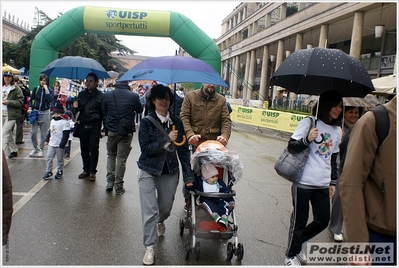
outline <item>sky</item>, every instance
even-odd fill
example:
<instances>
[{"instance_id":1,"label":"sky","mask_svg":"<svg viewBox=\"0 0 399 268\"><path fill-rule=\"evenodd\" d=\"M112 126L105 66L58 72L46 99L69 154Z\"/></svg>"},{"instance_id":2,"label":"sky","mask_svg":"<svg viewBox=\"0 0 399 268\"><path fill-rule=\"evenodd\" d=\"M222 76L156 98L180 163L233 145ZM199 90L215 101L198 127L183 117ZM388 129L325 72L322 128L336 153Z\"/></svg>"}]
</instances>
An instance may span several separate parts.
<instances>
[{"instance_id":1,"label":"sky","mask_svg":"<svg viewBox=\"0 0 399 268\"><path fill-rule=\"evenodd\" d=\"M135 1L70 1L20 1L16 0L10 1L1 1L1 13L3 17L5 11L15 18L19 18L19 23L22 20L32 26L35 13L35 7L44 12L49 18L54 19L58 16L59 12L65 13L73 8L81 6L92 6L116 8L130 8L146 10L174 11L182 14L187 17L211 38L218 38L221 34L221 26L222 20L230 14L241 2L237 1ZM175 55L176 50L178 50L179 45L169 38L116 35L117 39L121 40L123 45L133 50L139 52L135 55L158 57L156 56L166 56Z\"/></svg>"}]
</instances>

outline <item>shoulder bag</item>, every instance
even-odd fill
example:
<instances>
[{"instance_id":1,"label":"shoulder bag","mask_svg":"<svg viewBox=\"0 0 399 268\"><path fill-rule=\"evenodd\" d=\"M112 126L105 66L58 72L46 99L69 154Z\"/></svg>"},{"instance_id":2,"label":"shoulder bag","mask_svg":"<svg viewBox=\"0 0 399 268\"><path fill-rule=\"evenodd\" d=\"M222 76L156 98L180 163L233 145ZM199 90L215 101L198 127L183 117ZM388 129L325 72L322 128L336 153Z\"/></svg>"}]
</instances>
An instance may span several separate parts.
<instances>
[{"instance_id":1,"label":"shoulder bag","mask_svg":"<svg viewBox=\"0 0 399 268\"><path fill-rule=\"evenodd\" d=\"M121 118L119 112L118 105L117 105L115 96L114 91L112 93L116 109L118 114L119 122L117 131L118 135L123 136L128 136L128 134L132 133L133 124L131 120L126 118Z\"/></svg>"},{"instance_id":2,"label":"shoulder bag","mask_svg":"<svg viewBox=\"0 0 399 268\"><path fill-rule=\"evenodd\" d=\"M298 153L293 154L288 151L288 147L286 147L275 164L274 168L278 175L289 181L293 183L298 183L301 178L303 173L304 167L308 158L310 149L308 145L304 150ZM310 117L306 117L311 120L307 136L308 136L310 132L313 127L313 119Z\"/></svg>"}]
</instances>

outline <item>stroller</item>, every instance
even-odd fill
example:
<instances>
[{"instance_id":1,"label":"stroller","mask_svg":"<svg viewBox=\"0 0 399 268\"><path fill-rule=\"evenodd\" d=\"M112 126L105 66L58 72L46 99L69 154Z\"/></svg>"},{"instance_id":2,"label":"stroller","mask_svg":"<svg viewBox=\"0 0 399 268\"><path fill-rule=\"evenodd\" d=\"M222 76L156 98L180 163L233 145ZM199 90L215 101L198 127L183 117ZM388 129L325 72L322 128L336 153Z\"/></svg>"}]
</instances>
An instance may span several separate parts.
<instances>
[{"instance_id":1,"label":"stroller","mask_svg":"<svg viewBox=\"0 0 399 268\"><path fill-rule=\"evenodd\" d=\"M235 216L234 209L231 209L228 214L228 223L226 227L220 228L219 224L214 222L212 217L205 209L201 209L200 200L201 196L210 197L226 198L235 196L236 192L231 188L242 176L243 166L236 153L229 151L220 143L216 141L206 141L198 147L191 157L191 167L196 174L196 176L200 176L201 166L207 164L212 164L217 167L219 173L218 177L223 179L231 193L219 193L201 192L194 189L190 191L190 199L188 208L185 212L183 217L180 221L180 235L183 236L184 229L188 229L191 237L191 242L187 241L185 245L185 259L188 260L191 253L197 261L200 255L200 242L195 240L198 238L211 239L218 239L227 240L234 237L234 241L227 244L227 259L231 260L235 254L240 262L243 258L244 252L243 244L238 242L237 232L238 228Z\"/></svg>"}]
</instances>

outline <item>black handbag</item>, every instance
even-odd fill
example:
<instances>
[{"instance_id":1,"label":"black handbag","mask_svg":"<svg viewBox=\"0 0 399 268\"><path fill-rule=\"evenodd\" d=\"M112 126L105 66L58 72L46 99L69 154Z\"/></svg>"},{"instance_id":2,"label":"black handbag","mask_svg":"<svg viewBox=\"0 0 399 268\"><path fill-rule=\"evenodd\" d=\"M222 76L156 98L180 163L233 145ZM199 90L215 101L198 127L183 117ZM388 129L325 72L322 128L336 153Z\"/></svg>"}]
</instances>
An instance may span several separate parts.
<instances>
[{"instance_id":1,"label":"black handbag","mask_svg":"<svg viewBox=\"0 0 399 268\"><path fill-rule=\"evenodd\" d=\"M75 122L73 132L73 137L79 137L80 125L80 123L79 122Z\"/></svg>"},{"instance_id":2,"label":"black handbag","mask_svg":"<svg viewBox=\"0 0 399 268\"><path fill-rule=\"evenodd\" d=\"M126 118L121 118L119 113L118 106L116 102L114 91L112 93L116 109L118 114L119 122L117 131L118 135L123 136L127 136L134 131L132 131L133 127L133 124L131 120Z\"/></svg>"},{"instance_id":3,"label":"black handbag","mask_svg":"<svg viewBox=\"0 0 399 268\"><path fill-rule=\"evenodd\" d=\"M298 153L294 154L289 152L287 147L286 147L275 164L274 168L278 175L289 181L293 183L298 183L302 177L303 171L309 155L310 149L311 148L307 147L302 151ZM307 136L308 136L310 132L313 127L313 120L311 117L307 117L312 121L309 126L309 130Z\"/></svg>"}]
</instances>

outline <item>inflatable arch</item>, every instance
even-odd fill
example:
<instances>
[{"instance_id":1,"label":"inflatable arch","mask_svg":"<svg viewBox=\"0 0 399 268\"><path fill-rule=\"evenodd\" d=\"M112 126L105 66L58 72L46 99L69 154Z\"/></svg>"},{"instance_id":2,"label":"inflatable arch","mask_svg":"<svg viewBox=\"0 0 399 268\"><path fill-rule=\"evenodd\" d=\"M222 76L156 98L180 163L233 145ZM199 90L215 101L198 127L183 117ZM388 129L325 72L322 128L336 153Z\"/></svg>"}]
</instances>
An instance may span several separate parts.
<instances>
[{"instance_id":1,"label":"inflatable arch","mask_svg":"<svg viewBox=\"0 0 399 268\"><path fill-rule=\"evenodd\" d=\"M61 16L39 32L32 43L30 61L30 88L39 85L39 78L41 70L51 62L58 59L58 51L59 51L87 32L91 32L107 34L128 35L163 37L169 37L182 47L185 51L195 58L205 61L220 73L221 65L221 57L220 52L213 40L209 37L189 19L180 13L167 11L138 10L127 8L115 8L83 6L69 10Z\"/></svg>"}]
</instances>

